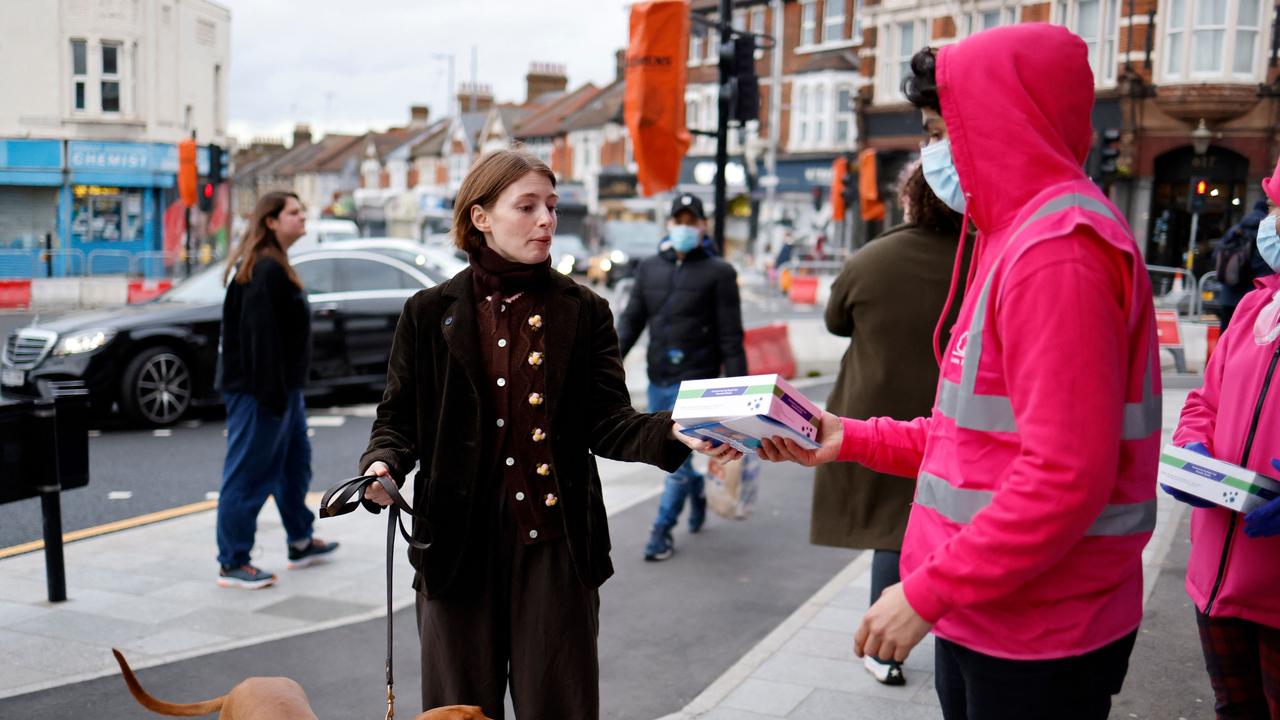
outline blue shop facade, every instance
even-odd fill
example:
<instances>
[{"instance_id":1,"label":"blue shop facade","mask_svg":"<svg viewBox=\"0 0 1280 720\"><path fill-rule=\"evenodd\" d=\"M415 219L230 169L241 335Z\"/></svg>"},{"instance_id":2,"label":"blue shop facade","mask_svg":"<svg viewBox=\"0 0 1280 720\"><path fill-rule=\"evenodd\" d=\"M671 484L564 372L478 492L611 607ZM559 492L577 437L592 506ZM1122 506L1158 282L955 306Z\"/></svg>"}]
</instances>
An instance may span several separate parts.
<instances>
[{"instance_id":1,"label":"blue shop facade","mask_svg":"<svg viewBox=\"0 0 1280 720\"><path fill-rule=\"evenodd\" d=\"M173 216L180 207L176 186L178 163L176 144L27 139L0 139L0 276L23 277L23 252L38 258L49 240L60 260L58 274L122 273L130 258L175 249L179 239L174 237ZM198 165L202 176L208 169L207 147L198 148ZM45 271L33 263L32 274L43 275ZM100 261L89 267L90 254Z\"/></svg>"}]
</instances>

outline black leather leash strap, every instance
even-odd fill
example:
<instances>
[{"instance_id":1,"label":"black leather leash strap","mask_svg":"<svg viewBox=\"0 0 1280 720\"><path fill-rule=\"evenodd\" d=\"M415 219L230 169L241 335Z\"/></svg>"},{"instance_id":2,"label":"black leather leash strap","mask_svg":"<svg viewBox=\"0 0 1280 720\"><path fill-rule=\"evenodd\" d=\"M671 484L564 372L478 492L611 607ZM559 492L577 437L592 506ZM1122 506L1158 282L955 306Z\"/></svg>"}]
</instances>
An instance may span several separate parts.
<instances>
[{"instance_id":1,"label":"black leather leash strap","mask_svg":"<svg viewBox=\"0 0 1280 720\"><path fill-rule=\"evenodd\" d=\"M430 544L416 541L406 529L401 518L401 512L414 517L414 511L400 494L393 480L389 477L369 475L350 479L338 484L326 491L322 498L319 513L321 518L334 517L350 513L362 505L375 514L381 511L382 507L364 497L365 492L371 485L378 484L386 491L393 503L389 506L387 536L387 585L386 589L387 605L387 651L385 664L387 689L387 713L384 720L393 720L395 713L394 706L392 589L393 585L394 547L397 526L408 544L415 549L426 550Z\"/></svg>"}]
</instances>

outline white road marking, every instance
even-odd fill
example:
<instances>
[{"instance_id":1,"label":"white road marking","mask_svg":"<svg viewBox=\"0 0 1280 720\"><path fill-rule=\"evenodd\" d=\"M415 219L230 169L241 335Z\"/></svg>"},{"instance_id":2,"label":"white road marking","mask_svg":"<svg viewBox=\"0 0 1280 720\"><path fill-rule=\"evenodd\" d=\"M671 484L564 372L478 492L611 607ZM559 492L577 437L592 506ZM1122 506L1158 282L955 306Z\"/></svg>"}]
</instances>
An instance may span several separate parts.
<instances>
[{"instance_id":1,"label":"white road marking","mask_svg":"<svg viewBox=\"0 0 1280 720\"><path fill-rule=\"evenodd\" d=\"M134 494L130 491L110 491L108 494L108 500L129 500Z\"/></svg>"},{"instance_id":2,"label":"white road marking","mask_svg":"<svg viewBox=\"0 0 1280 720\"><path fill-rule=\"evenodd\" d=\"M215 500L219 499L220 495L218 491L210 491L205 493L205 500Z\"/></svg>"},{"instance_id":3,"label":"white road marking","mask_svg":"<svg viewBox=\"0 0 1280 720\"><path fill-rule=\"evenodd\" d=\"M309 416L307 422L309 427L340 427L344 425L346 421L346 417L342 415L333 415L331 416Z\"/></svg>"},{"instance_id":4,"label":"white road marking","mask_svg":"<svg viewBox=\"0 0 1280 720\"><path fill-rule=\"evenodd\" d=\"M152 431L154 437L171 437L173 433L171 429L156 429Z\"/></svg>"},{"instance_id":5,"label":"white road marking","mask_svg":"<svg viewBox=\"0 0 1280 720\"><path fill-rule=\"evenodd\" d=\"M101 430L91 430L86 431L89 438L96 438L100 437L102 433Z\"/></svg>"}]
</instances>

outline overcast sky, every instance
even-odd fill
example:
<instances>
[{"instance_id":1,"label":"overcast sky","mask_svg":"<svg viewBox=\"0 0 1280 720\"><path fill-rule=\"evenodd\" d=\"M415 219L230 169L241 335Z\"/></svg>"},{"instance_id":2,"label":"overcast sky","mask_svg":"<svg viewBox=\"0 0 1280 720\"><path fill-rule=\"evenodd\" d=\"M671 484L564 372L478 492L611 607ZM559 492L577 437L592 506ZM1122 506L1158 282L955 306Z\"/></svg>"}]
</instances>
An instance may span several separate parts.
<instances>
[{"instance_id":1,"label":"overcast sky","mask_svg":"<svg viewBox=\"0 0 1280 720\"><path fill-rule=\"evenodd\" d=\"M295 122L309 122L314 131L357 132L404 124L411 104L428 104L435 119L448 114L448 60L432 58L437 54L454 54L456 83L471 79L472 46L477 49L477 80L492 86L498 102L525 101L525 77L531 61L564 64L571 89L584 82L609 83L614 78L614 51L626 44L628 13L623 0L311 0L215 0L231 10L230 133L244 140L261 135L288 138Z\"/></svg>"}]
</instances>

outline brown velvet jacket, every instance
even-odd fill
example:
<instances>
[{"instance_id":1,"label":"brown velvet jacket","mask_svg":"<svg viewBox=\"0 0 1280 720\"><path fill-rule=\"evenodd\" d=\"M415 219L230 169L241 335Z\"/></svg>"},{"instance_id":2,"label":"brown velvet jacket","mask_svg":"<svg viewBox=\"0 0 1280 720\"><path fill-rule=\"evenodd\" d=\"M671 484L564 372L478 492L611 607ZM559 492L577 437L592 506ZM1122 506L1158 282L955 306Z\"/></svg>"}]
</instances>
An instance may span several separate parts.
<instances>
[{"instance_id":1,"label":"brown velvet jacket","mask_svg":"<svg viewBox=\"0 0 1280 720\"><path fill-rule=\"evenodd\" d=\"M494 424L480 348L471 268L440 285L417 293L406 303L396 330L389 362L386 390L377 412L368 447L358 462L361 473L374 461L385 461L400 484L417 463L413 489L415 539L432 544L426 551L410 550L410 559L417 572L413 587L434 597L448 592L469 544L491 540L480 536L477 519L499 478L489 476L493 458L483 457L483 432ZM594 455L618 460L645 462L673 472L689 454L687 446L670 438L670 413L639 414L631 405L611 312L603 299L563 275L553 272L545 304L546 409L551 428L552 476L561 507L567 541L580 580L589 587L597 587L613 574L607 519Z\"/></svg>"}]
</instances>

